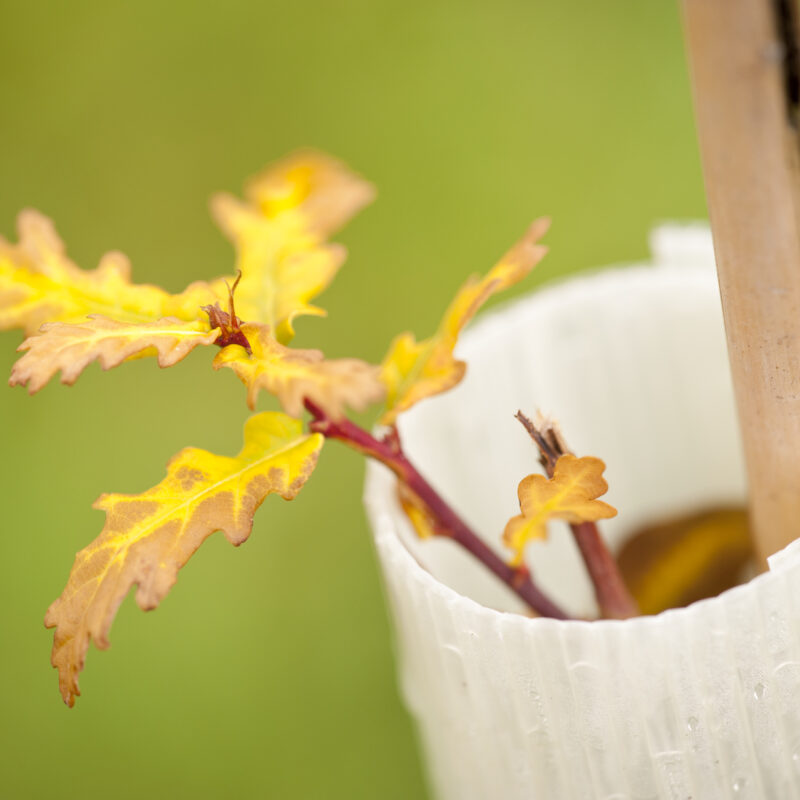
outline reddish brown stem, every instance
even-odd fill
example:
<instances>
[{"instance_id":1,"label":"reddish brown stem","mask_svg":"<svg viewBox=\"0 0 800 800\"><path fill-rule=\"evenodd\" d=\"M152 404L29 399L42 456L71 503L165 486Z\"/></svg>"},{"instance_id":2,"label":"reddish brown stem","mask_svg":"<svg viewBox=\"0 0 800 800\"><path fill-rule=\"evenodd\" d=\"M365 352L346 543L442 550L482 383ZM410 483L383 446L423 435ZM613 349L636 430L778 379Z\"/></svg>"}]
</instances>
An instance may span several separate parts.
<instances>
[{"instance_id":1,"label":"reddish brown stem","mask_svg":"<svg viewBox=\"0 0 800 800\"><path fill-rule=\"evenodd\" d=\"M626 619L639 614L639 610L635 601L626 587L616 562L609 551L594 521L570 525L571 530L593 584L597 601L603 618ZM541 463L548 477L552 478L557 460L562 455L569 452L557 428L551 425L537 426L519 410L516 417L523 425L539 449Z\"/></svg>"},{"instance_id":2,"label":"reddish brown stem","mask_svg":"<svg viewBox=\"0 0 800 800\"><path fill-rule=\"evenodd\" d=\"M594 522L585 522L571 525L571 530L595 589L596 598L603 617L615 619L625 619L639 615L639 610L622 579L617 563L609 551Z\"/></svg>"},{"instance_id":3,"label":"reddish brown stem","mask_svg":"<svg viewBox=\"0 0 800 800\"><path fill-rule=\"evenodd\" d=\"M306 400L305 406L314 417L310 427L328 438L339 440L361 453L376 459L391 469L395 474L423 503L442 531L469 552L510 588L539 615L559 619L567 619L567 614L542 592L536 585L526 567L514 568L507 564L475 533L467 525L430 485L403 453L396 431L392 430L384 440L379 440L348 419L332 420L311 401Z\"/></svg>"}]
</instances>

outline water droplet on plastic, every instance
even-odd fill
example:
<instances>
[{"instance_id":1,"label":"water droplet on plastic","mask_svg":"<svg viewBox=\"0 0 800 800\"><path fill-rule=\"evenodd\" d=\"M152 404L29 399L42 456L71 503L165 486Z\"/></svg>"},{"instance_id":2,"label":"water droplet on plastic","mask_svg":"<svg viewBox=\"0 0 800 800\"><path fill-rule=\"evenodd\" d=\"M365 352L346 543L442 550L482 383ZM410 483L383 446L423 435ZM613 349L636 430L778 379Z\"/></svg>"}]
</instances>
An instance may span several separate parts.
<instances>
[{"instance_id":1,"label":"water droplet on plastic","mask_svg":"<svg viewBox=\"0 0 800 800\"><path fill-rule=\"evenodd\" d=\"M765 691L765 686L760 682L755 685L753 693L756 700L760 700L763 698Z\"/></svg>"},{"instance_id":2,"label":"water droplet on plastic","mask_svg":"<svg viewBox=\"0 0 800 800\"><path fill-rule=\"evenodd\" d=\"M687 719L687 727L689 731L695 731L699 726L699 721L696 717L692 716Z\"/></svg>"},{"instance_id":3,"label":"water droplet on plastic","mask_svg":"<svg viewBox=\"0 0 800 800\"><path fill-rule=\"evenodd\" d=\"M743 790L746 784L746 778L738 778L733 782L732 786L733 792L737 793Z\"/></svg>"}]
</instances>

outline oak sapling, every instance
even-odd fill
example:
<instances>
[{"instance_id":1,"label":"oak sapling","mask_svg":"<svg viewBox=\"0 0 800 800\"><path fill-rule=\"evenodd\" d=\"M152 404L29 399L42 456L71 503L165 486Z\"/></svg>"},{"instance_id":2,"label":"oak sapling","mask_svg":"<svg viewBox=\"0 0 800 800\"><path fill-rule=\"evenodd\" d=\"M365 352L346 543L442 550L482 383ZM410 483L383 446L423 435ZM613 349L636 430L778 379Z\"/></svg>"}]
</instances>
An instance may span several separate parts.
<instances>
[{"instance_id":1,"label":"oak sapling","mask_svg":"<svg viewBox=\"0 0 800 800\"><path fill-rule=\"evenodd\" d=\"M207 537L219 529L236 546L249 536L255 511L270 493L293 500L312 473L325 439L336 439L389 467L397 477L400 500L421 536L445 536L468 550L527 603L534 613L561 619L568 615L537 586L522 556L529 541L545 536L548 521L561 518L571 523L605 616L626 617L637 612L593 523L617 512L597 498L606 491L601 460L571 455L549 427L539 427L520 416L538 446L547 475L527 476L519 486L521 514L509 521L503 538L513 554L504 558L480 538L438 494L404 454L396 423L399 415L420 401L456 386L467 366L453 355L460 332L490 296L522 280L547 253L540 241L550 222L537 219L522 239L483 277L470 277L457 293L433 336L419 342L408 332L395 338L380 366L352 358L327 360L320 351L290 348L297 317L326 313L310 303L331 282L344 259L345 249L327 239L375 196L371 185L329 156L311 151L295 153L267 168L246 184L243 200L223 193L212 199L212 215L236 248L235 276L193 283L177 295L155 286L131 283L128 259L116 252L105 255L96 269L87 271L71 262L50 220L30 209L18 215L18 243L0 242L0 329L19 328L27 335L9 382L38 392L60 371L62 383L72 384L94 360L107 370L135 357L155 355L160 367L173 366L198 347L217 346L213 369L230 368L247 387L247 404L254 411L261 390L276 395L285 412L255 412L244 424L244 446L235 457L222 456L187 447L170 460L162 482L138 495L104 494L94 504L107 513L101 534L77 555L64 592L48 609L44 624L55 629L52 663L58 670L62 698L71 707L79 693L78 680L90 641L104 649L118 607L132 587L142 610L156 607L178 578L176 574ZM371 434L348 419L348 410L361 411L380 403L380 434Z\"/></svg>"}]
</instances>

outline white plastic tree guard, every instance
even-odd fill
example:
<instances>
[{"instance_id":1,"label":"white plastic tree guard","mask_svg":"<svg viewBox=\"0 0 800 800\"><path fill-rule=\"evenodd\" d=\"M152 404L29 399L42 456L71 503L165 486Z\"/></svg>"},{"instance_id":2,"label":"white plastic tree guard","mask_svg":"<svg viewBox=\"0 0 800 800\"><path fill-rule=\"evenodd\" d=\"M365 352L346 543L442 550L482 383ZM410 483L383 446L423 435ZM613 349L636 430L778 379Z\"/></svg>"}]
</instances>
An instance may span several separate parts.
<instances>
[{"instance_id":1,"label":"white plastic tree guard","mask_svg":"<svg viewBox=\"0 0 800 800\"><path fill-rule=\"evenodd\" d=\"M623 621L558 621L527 617L516 598L448 540L418 541L396 502L394 479L382 466L370 465L365 496L394 618L402 692L421 734L434 796L440 800L614 800L800 797L800 543L796 542L771 558L769 572L715 598L654 616ZM421 404L400 421L406 452L426 476L487 541L499 548L504 522L518 511L516 488L520 478L538 469L537 454L513 413L541 411L558 419L568 444L579 455L596 455L607 461L608 497L620 515L601 526L614 550L642 524L714 506L744 503L745 486L710 238L704 228L672 228L654 234L654 264L606 270L548 288L480 319L465 337L458 354L469 362L467 378L456 391ZM552 531L549 542L529 546L529 564L538 583L576 616L594 613L593 593L566 528Z\"/></svg>"}]
</instances>

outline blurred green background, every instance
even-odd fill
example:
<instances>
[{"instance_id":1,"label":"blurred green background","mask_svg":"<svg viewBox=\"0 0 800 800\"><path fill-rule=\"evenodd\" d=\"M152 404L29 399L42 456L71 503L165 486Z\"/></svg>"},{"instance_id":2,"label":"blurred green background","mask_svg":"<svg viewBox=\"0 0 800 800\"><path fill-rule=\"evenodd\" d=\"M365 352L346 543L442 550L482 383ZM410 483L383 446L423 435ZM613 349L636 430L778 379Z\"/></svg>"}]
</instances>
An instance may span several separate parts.
<instances>
[{"instance_id":1,"label":"blurred green background","mask_svg":"<svg viewBox=\"0 0 800 800\"><path fill-rule=\"evenodd\" d=\"M351 249L348 263L322 300L330 319L300 319L297 345L378 360L393 334L408 327L425 336L465 274L489 267L537 214L553 214L552 253L522 291L569 272L646 255L646 233L654 220L705 216L677 7L673 0L557 0L260 2L5 2L0 7L0 232L12 237L16 211L33 205L54 218L76 261L89 269L107 249L123 249L133 260L135 278L178 290L189 281L231 271L232 251L207 217L207 197L217 189L235 190L263 164L301 145L314 145L342 158L378 184L379 200L337 237ZM294 504L269 498L245 547L233 549L217 534L200 549L159 611L144 615L128 597L114 626L111 651L90 651L78 705L70 712L60 703L42 616L65 582L75 552L100 532L103 516L89 507L101 491L141 491L160 480L167 457L189 444L232 455L240 446L245 391L232 374L211 374L211 352L197 352L177 368L161 372L150 359L107 373L93 367L69 390L55 383L31 399L20 389L1 390L3 524L0 539L0 795L4 798L218 798L421 798L426 796L412 726L398 699L384 601L360 499L363 463L334 443L325 448L317 475ZM8 375L20 335L0 334L0 367Z\"/></svg>"}]
</instances>

